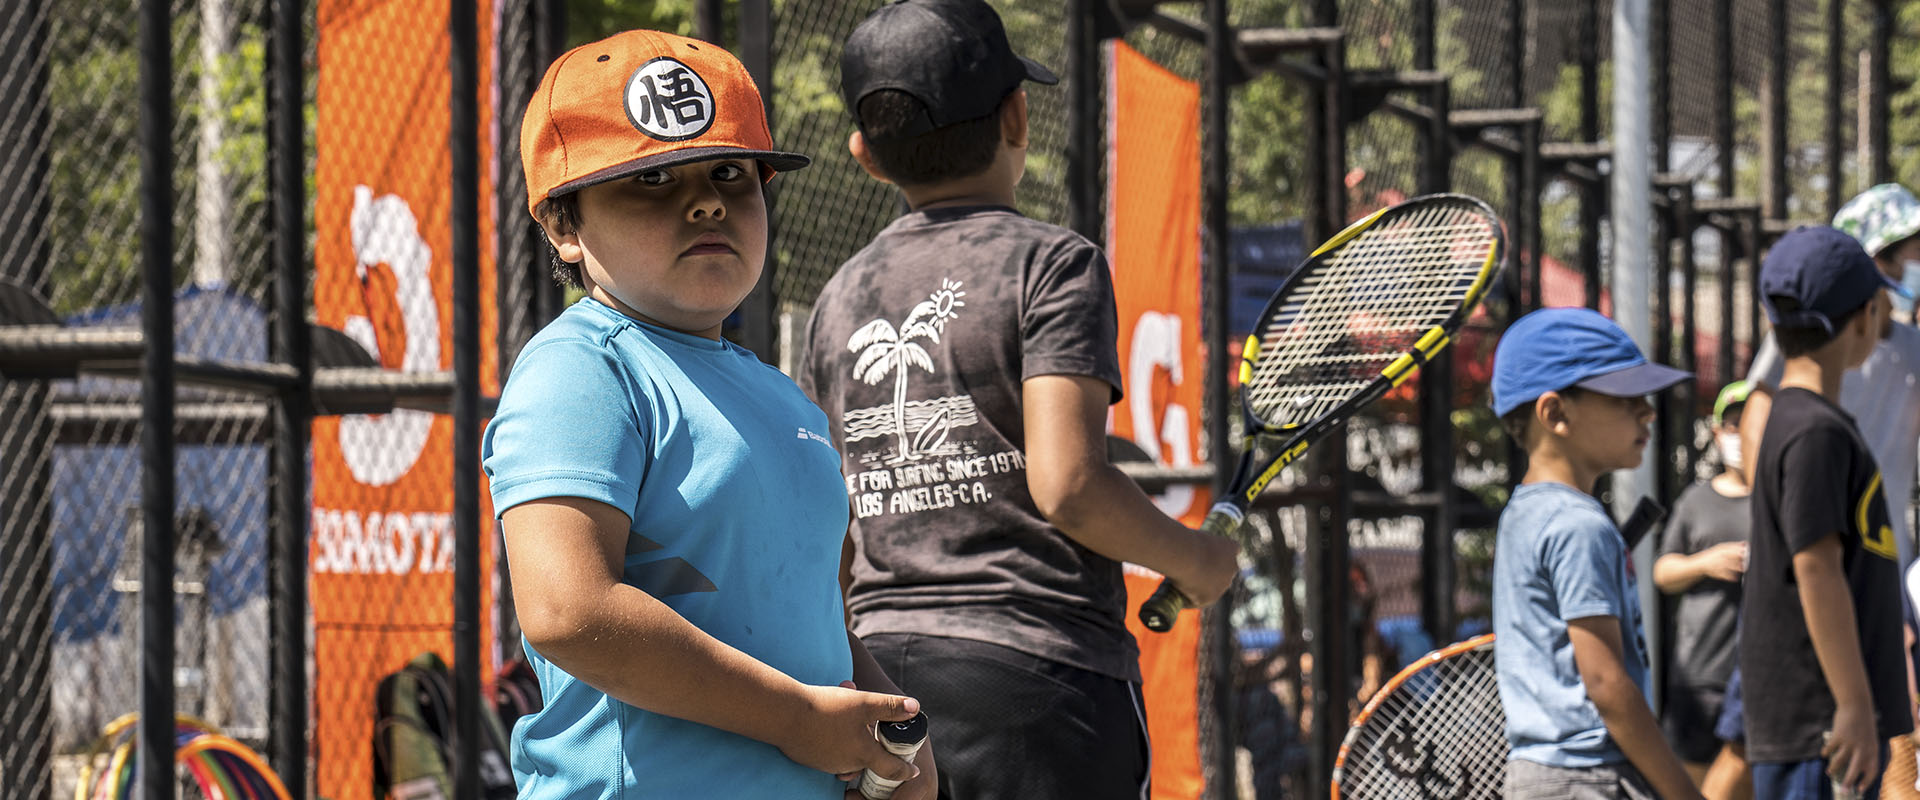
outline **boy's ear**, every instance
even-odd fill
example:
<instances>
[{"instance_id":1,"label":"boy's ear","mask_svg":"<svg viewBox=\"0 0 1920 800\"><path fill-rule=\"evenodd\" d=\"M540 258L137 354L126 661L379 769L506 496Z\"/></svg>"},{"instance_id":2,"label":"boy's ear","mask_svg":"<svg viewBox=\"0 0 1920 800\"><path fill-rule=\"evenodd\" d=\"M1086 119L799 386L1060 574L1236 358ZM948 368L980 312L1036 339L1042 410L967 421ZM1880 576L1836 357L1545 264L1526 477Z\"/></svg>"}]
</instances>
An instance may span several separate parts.
<instances>
[{"instance_id":1,"label":"boy's ear","mask_svg":"<svg viewBox=\"0 0 1920 800\"><path fill-rule=\"evenodd\" d=\"M859 165L873 178L882 183L891 184L892 182L880 168L872 152L865 141L862 133L857 129L850 134L847 145L850 153Z\"/></svg>"},{"instance_id":2,"label":"boy's ear","mask_svg":"<svg viewBox=\"0 0 1920 800\"><path fill-rule=\"evenodd\" d=\"M1029 124L1027 100L1027 91L1023 88L1017 88L1002 105L1000 113L1001 132L1005 143L1016 149L1026 149L1029 145Z\"/></svg>"},{"instance_id":3,"label":"boy's ear","mask_svg":"<svg viewBox=\"0 0 1920 800\"><path fill-rule=\"evenodd\" d=\"M1534 401L1535 424L1542 430L1562 436L1568 435L1568 417L1565 404L1566 399L1557 392L1548 391Z\"/></svg>"},{"instance_id":4,"label":"boy's ear","mask_svg":"<svg viewBox=\"0 0 1920 800\"><path fill-rule=\"evenodd\" d=\"M571 264L581 264L584 259L584 250L581 244L577 229L563 232L557 227L557 220L539 218L538 222L553 248L561 260Z\"/></svg>"}]
</instances>

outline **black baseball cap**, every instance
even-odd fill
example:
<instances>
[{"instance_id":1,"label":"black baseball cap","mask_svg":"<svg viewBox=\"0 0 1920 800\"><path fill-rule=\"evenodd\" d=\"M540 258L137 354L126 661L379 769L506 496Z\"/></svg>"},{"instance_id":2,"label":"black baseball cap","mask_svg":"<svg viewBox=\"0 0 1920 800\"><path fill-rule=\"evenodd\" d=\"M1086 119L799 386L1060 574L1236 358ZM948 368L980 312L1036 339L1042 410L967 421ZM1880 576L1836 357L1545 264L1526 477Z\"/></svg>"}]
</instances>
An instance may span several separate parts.
<instances>
[{"instance_id":1,"label":"black baseball cap","mask_svg":"<svg viewBox=\"0 0 1920 800\"><path fill-rule=\"evenodd\" d=\"M926 106L926 117L900 133L911 136L990 115L1023 79L1049 85L1058 83L1058 77L1045 67L1013 52L998 14L983 0L895 0L875 10L851 33L841 58L841 92L858 125L858 103L876 90L891 89L907 93Z\"/></svg>"},{"instance_id":2,"label":"black baseball cap","mask_svg":"<svg viewBox=\"0 0 1920 800\"><path fill-rule=\"evenodd\" d=\"M1835 228L1820 226L1802 226L1781 237L1768 252L1761 269L1760 284L1763 305L1774 325L1795 328L1818 328L1834 334L1833 320L1857 309L1883 288L1905 295L1904 289L1882 273L1855 238ZM1790 297L1800 308L1788 312L1775 307L1772 297Z\"/></svg>"}]
</instances>

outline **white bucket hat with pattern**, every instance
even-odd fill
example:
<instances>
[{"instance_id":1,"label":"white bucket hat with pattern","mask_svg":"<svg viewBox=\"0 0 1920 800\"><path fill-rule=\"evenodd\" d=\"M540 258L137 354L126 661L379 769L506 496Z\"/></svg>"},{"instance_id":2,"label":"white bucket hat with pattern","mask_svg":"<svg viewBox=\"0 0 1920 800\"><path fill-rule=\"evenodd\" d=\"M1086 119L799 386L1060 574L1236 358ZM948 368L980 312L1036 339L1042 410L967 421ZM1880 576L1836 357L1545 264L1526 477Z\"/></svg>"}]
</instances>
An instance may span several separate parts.
<instances>
[{"instance_id":1,"label":"white bucket hat with pattern","mask_svg":"<svg viewBox=\"0 0 1920 800\"><path fill-rule=\"evenodd\" d=\"M1920 233L1920 199L1900 184L1887 183L1875 186L1849 200L1836 214L1832 222L1833 226L1856 238L1870 256L1878 256L1885 248Z\"/></svg>"}]
</instances>

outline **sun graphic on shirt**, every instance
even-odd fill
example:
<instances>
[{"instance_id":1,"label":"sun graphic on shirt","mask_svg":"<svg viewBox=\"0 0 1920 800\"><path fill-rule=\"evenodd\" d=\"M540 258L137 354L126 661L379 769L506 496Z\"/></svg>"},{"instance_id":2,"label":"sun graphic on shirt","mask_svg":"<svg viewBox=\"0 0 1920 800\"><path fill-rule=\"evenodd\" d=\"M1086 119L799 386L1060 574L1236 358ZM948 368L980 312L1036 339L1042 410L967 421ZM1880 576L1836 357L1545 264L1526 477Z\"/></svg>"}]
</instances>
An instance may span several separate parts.
<instances>
[{"instance_id":1,"label":"sun graphic on shirt","mask_svg":"<svg viewBox=\"0 0 1920 800\"><path fill-rule=\"evenodd\" d=\"M930 301L933 305L933 318L927 321L943 333L945 322L957 317L957 308L964 307L966 303L961 299L967 294L961 290L962 283L943 278L941 288L930 295Z\"/></svg>"}]
</instances>

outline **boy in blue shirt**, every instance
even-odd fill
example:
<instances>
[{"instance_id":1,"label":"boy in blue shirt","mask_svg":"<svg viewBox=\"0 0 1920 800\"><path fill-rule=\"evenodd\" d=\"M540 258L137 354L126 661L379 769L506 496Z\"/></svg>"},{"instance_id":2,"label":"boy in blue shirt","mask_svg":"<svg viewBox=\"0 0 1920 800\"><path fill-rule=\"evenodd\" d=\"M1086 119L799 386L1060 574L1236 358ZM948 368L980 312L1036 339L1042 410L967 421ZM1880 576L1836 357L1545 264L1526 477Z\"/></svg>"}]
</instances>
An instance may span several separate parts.
<instances>
[{"instance_id":1,"label":"boy in blue shirt","mask_svg":"<svg viewBox=\"0 0 1920 800\"><path fill-rule=\"evenodd\" d=\"M518 358L483 443L484 462L502 525L525 649L540 679L545 707L514 726L512 763L522 798L624 797L853 798L844 781L865 770L909 782L896 796L926 799L934 793L931 753L922 749L916 767L883 750L869 726L914 716L919 702L892 694L895 688L846 627L837 576L849 514L825 416L784 376L718 335L722 321L754 287L763 266L768 234L762 185L777 171L805 167L806 157L774 151L757 89L739 62L710 43L649 31L631 31L569 51L550 67L525 116L521 145L531 210L553 245L555 272L588 293L529 342Z\"/></svg>"},{"instance_id":2,"label":"boy in blue shirt","mask_svg":"<svg viewBox=\"0 0 1920 800\"><path fill-rule=\"evenodd\" d=\"M1699 794L1677 756L1669 749L1647 700L1648 678L1641 614L1625 542L1606 511L1590 493L1601 475L1640 464L1654 413L1644 396L1688 379L1688 373L1649 363L1622 329L1596 311L1563 308L1539 310L1513 323L1496 348L1492 402L1506 429L1528 451L1527 472L1500 518L1493 578L1496 669L1512 752L1504 791L1507 798L1699 798Z\"/></svg>"}]
</instances>

